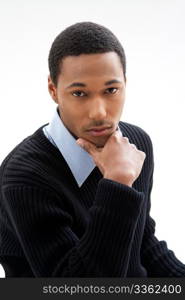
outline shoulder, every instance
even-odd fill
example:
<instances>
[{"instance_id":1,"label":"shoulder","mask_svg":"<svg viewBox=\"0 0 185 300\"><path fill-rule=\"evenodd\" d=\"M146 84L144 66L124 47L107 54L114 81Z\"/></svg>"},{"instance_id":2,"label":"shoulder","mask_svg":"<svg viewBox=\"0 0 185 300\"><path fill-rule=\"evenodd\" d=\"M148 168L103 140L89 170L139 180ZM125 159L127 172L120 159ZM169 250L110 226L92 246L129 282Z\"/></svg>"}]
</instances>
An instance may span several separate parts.
<instances>
[{"instance_id":1,"label":"shoulder","mask_svg":"<svg viewBox=\"0 0 185 300\"><path fill-rule=\"evenodd\" d=\"M31 136L29 136L24 139L11 150L3 160L0 166L0 169L3 170L7 165L7 164L11 163L12 160L14 160L14 158L18 158L20 153L21 153L25 146L29 143L30 137ZM24 154L24 151L23 152Z\"/></svg>"},{"instance_id":2,"label":"shoulder","mask_svg":"<svg viewBox=\"0 0 185 300\"><path fill-rule=\"evenodd\" d=\"M34 173L36 176L36 170L42 169L41 165L44 165L44 161L46 160L46 154L44 157L44 153L47 154L47 152L42 144L38 142L37 135L41 130L43 126L38 129L32 134L28 136L12 149L10 153L5 157L0 167L0 176L1 186L6 183L6 185L10 183L10 181L12 185L23 182L30 178Z\"/></svg>"}]
</instances>

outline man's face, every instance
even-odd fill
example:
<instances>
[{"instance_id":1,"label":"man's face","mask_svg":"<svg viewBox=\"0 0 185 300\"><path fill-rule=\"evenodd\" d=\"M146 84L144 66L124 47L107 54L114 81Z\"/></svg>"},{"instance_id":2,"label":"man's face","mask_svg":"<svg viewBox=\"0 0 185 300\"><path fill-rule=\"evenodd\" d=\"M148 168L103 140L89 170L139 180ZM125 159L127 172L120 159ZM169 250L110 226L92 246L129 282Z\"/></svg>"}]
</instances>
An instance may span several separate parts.
<instances>
[{"instance_id":1,"label":"man's face","mask_svg":"<svg viewBox=\"0 0 185 300\"><path fill-rule=\"evenodd\" d=\"M77 56L68 56L62 60L61 72L58 77L57 86L54 85L49 76L48 83L49 91L54 101L58 104L60 116L64 124L73 135L76 138L83 138L93 143L99 147L103 147L110 136L116 129L121 116L125 98L125 83L122 66L118 55L114 52L107 52L109 53L93 54L84 54ZM103 128L107 128L107 129L99 131Z\"/></svg>"}]
</instances>

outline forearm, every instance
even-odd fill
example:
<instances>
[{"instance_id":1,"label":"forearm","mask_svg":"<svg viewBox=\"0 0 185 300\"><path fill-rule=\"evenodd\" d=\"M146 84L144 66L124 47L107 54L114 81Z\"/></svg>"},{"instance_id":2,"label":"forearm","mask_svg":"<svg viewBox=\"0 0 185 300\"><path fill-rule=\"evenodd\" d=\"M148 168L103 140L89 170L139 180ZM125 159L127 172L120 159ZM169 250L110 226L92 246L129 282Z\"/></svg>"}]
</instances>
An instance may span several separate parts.
<instances>
[{"instance_id":1,"label":"forearm","mask_svg":"<svg viewBox=\"0 0 185 300\"><path fill-rule=\"evenodd\" d=\"M58 202L47 192L41 190L29 188L16 188L13 190L6 191L6 208L26 258L35 277L126 277L134 233L143 200L143 194L133 189L115 182L103 179L99 183L94 203L89 212L90 216L88 225L84 234L80 239L78 237L72 229L72 218L58 206ZM26 208L23 212L24 206Z\"/></svg>"}]
</instances>

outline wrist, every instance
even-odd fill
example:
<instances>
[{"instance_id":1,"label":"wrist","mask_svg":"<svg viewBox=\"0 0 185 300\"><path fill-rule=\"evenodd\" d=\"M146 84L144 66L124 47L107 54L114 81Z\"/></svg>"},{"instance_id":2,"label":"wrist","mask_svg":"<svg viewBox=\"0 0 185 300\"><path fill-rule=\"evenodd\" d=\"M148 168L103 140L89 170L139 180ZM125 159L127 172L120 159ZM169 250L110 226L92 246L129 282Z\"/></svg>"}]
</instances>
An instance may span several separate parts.
<instances>
[{"instance_id":1,"label":"wrist","mask_svg":"<svg viewBox=\"0 0 185 300\"><path fill-rule=\"evenodd\" d=\"M104 177L105 179L109 179L120 183L126 185L130 187L132 187L133 181L129 179L125 178L122 176L115 175L106 173L105 172Z\"/></svg>"}]
</instances>

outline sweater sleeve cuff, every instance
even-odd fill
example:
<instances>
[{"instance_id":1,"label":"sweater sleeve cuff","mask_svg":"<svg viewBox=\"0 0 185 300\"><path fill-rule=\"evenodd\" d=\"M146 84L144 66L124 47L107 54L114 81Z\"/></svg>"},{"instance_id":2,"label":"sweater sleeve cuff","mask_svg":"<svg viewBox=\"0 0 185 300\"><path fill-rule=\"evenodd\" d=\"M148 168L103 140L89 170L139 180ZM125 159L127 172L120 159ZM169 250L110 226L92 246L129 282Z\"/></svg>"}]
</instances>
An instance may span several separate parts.
<instances>
[{"instance_id":1,"label":"sweater sleeve cuff","mask_svg":"<svg viewBox=\"0 0 185 300\"><path fill-rule=\"evenodd\" d=\"M143 192L140 192L133 188L115 181L109 179L103 178L99 181L94 204L95 205L107 209L110 211L115 211L120 213L120 209L122 214L123 215L137 217L143 203L145 196Z\"/></svg>"}]
</instances>

